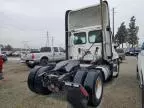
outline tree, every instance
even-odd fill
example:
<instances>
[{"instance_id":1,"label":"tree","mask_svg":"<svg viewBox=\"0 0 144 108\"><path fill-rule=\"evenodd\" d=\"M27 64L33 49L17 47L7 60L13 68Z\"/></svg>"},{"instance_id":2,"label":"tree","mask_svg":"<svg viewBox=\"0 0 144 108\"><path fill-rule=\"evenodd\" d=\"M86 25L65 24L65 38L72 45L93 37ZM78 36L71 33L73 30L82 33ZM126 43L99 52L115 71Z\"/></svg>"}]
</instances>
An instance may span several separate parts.
<instances>
[{"instance_id":1,"label":"tree","mask_svg":"<svg viewBox=\"0 0 144 108\"><path fill-rule=\"evenodd\" d=\"M0 48L4 48L5 47L1 44L0 43Z\"/></svg>"},{"instance_id":2,"label":"tree","mask_svg":"<svg viewBox=\"0 0 144 108\"><path fill-rule=\"evenodd\" d=\"M136 19L133 15L130 20L128 31L128 43L132 45L132 47L137 44L138 44L138 36L137 38L138 31L139 29L137 25L136 27Z\"/></svg>"},{"instance_id":3,"label":"tree","mask_svg":"<svg viewBox=\"0 0 144 108\"><path fill-rule=\"evenodd\" d=\"M115 41L118 45L122 44L122 49L123 47L123 42L124 44L127 40L127 37L128 33L125 25L125 21L124 23L123 21L118 29L117 34L115 36Z\"/></svg>"},{"instance_id":4,"label":"tree","mask_svg":"<svg viewBox=\"0 0 144 108\"><path fill-rule=\"evenodd\" d=\"M13 47L12 46L8 44L9 45L6 45L4 49L8 51L12 51L13 49Z\"/></svg>"}]
</instances>

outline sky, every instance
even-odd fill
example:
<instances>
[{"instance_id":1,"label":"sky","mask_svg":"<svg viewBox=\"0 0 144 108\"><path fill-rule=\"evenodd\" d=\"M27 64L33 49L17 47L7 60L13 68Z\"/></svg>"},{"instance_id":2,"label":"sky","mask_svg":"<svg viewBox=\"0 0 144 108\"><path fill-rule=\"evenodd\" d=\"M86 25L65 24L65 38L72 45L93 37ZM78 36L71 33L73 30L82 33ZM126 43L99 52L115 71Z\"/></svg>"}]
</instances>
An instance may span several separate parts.
<instances>
[{"instance_id":1,"label":"sky","mask_svg":"<svg viewBox=\"0 0 144 108\"><path fill-rule=\"evenodd\" d=\"M64 29L65 23L64 25L65 17L65 11L67 10L71 10L84 7L87 6L93 5L99 3L99 0L0 0L0 44L5 44L3 45L9 44L16 48L24 47L28 46L31 48L39 48L46 45L46 35L48 30L50 45L52 44L52 37L54 37L54 45L57 46L64 46L65 38L65 27ZM136 18L136 23L138 27L139 25L139 31L138 35L141 43L144 39L144 11L143 13L144 8L143 3L144 5L144 0L107 0L109 4L110 10L110 18L112 15L112 8L115 8L115 34L117 30L117 29L124 20L127 27L128 27L129 22L130 18L134 15Z\"/></svg>"}]
</instances>

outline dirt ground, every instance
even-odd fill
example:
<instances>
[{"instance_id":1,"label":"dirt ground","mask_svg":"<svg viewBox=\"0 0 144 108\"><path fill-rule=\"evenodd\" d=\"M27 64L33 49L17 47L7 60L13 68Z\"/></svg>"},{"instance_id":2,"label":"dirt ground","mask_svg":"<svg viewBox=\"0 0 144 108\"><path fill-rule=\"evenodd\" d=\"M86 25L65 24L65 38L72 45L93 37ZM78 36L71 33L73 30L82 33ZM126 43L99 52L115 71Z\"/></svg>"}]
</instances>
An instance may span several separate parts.
<instances>
[{"instance_id":1,"label":"dirt ground","mask_svg":"<svg viewBox=\"0 0 144 108\"><path fill-rule=\"evenodd\" d=\"M5 64L4 68L4 72L5 80L1 81L0 82L0 108L67 108L67 102L65 101L65 97L64 93L60 93L54 94L47 96L43 96L33 93L28 89L27 84L27 77L29 73L29 69L25 66L26 65L21 63L16 59L9 59L9 61ZM120 70L120 74L119 78L115 79L112 81L104 85L104 93L101 105L100 104L99 108L140 108L141 102L141 91L138 86L138 84L136 78L136 58L134 57L127 57L127 61L126 59L121 65Z\"/></svg>"}]
</instances>

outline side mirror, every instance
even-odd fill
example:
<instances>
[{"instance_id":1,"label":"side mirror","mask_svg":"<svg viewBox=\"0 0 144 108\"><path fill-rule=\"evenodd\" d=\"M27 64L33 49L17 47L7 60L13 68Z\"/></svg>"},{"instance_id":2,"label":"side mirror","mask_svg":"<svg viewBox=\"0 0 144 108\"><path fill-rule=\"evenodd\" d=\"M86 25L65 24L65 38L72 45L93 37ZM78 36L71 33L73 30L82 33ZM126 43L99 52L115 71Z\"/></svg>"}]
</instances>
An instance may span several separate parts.
<instances>
[{"instance_id":1,"label":"side mirror","mask_svg":"<svg viewBox=\"0 0 144 108\"><path fill-rule=\"evenodd\" d=\"M106 29L106 31L110 31L110 26L107 26Z\"/></svg>"}]
</instances>

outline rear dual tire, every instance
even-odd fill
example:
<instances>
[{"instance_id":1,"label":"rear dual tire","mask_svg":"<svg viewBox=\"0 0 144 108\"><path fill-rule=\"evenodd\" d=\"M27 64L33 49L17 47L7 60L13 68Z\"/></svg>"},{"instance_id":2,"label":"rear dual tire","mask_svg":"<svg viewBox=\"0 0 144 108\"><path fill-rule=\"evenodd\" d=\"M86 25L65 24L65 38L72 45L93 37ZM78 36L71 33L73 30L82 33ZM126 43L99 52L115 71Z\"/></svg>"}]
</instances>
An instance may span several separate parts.
<instances>
[{"instance_id":1,"label":"rear dual tire","mask_svg":"<svg viewBox=\"0 0 144 108\"><path fill-rule=\"evenodd\" d=\"M34 92L38 94L47 95L51 93L52 92L47 89L49 88L43 87L43 84L41 79L42 78L38 76L39 74L46 71L46 69L47 71L49 67L44 67L38 66L34 68L30 71L28 78L28 81L27 81L29 89Z\"/></svg>"},{"instance_id":2,"label":"rear dual tire","mask_svg":"<svg viewBox=\"0 0 144 108\"><path fill-rule=\"evenodd\" d=\"M94 69L90 69L92 70L88 70L88 72L84 71L78 71L75 76L74 78L74 82L77 83L82 84L84 88L85 88L89 95L89 97L88 104L92 106L98 106L100 103L102 99L103 91L103 77L101 71L96 70Z\"/></svg>"}]
</instances>

